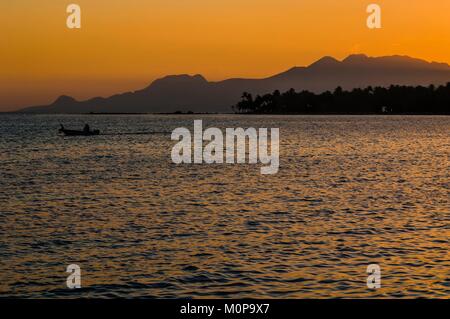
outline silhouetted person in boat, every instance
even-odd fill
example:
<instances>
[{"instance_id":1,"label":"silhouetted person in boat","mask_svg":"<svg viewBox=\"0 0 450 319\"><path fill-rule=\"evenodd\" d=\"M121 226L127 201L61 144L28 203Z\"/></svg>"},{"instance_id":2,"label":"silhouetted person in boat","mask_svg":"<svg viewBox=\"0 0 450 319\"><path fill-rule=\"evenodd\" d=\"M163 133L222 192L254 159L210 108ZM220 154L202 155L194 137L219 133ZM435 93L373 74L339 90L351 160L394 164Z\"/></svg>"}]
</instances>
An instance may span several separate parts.
<instances>
[{"instance_id":1,"label":"silhouetted person in boat","mask_svg":"<svg viewBox=\"0 0 450 319\"><path fill-rule=\"evenodd\" d=\"M60 131L64 131L64 127L61 123L60 126Z\"/></svg>"},{"instance_id":2,"label":"silhouetted person in boat","mask_svg":"<svg viewBox=\"0 0 450 319\"><path fill-rule=\"evenodd\" d=\"M88 124L87 123L84 127L83 131L86 133L89 133L90 132L90 128Z\"/></svg>"}]
</instances>

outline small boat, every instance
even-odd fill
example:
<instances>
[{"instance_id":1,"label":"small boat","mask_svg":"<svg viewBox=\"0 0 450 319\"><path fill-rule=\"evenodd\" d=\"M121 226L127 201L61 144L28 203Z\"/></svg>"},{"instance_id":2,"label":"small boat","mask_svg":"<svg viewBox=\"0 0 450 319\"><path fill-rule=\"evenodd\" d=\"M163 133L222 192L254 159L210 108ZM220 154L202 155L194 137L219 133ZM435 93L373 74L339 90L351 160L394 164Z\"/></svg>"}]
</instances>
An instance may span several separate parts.
<instances>
[{"instance_id":1,"label":"small boat","mask_svg":"<svg viewBox=\"0 0 450 319\"><path fill-rule=\"evenodd\" d=\"M90 136L99 135L101 131L97 130L81 130L83 131L77 130L71 130L65 129L61 124L61 128L59 130L60 133L62 133L67 136Z\"/></svg>"}]
</instances>

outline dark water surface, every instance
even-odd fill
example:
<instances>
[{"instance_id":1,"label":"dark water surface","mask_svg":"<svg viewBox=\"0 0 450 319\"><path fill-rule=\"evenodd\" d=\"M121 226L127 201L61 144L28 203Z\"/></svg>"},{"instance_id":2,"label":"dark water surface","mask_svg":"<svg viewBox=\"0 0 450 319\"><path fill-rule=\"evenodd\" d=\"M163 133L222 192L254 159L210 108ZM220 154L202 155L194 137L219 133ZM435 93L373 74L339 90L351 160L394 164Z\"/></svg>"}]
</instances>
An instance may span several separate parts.
<instances>
[{"instance_id":1,"label":"dark water surface","mask_svg":"<svg viewBox=\"0 0 450 319\"><path fill-rule=\"evenodd\" d=\"M450 257L449 250L450 220L450 117L402 116L245 116L223 115L211 116L104 115L0 115L0 296L49 297L253 297L276 298L347 297L450 297ZM280 172L276 175L260 175L259 165L174 165L169 155L174 144L166 133L180 126L192 127L193 119L204 119L205 126L230 127L280 127ZM60 122L68 128L81 128L85 122L107 134L95 137L63 137L56 135ZM67 264L81 265L83 289L73 291L65 287ZM374 291L366 287L366 266L375 263L382 269L382 288Z\"/></svg>"}]
</instances>

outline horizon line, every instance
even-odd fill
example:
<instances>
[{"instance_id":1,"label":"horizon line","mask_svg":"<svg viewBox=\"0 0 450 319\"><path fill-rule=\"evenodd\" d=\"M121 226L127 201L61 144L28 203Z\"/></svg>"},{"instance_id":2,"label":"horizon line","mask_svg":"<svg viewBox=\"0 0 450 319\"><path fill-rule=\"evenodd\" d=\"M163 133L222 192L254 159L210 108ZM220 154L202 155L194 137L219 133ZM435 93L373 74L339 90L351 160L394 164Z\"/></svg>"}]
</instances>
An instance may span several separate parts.
<instances>
[{"instance_id":1,"label":"horizon line","mask_svg":"<svg viewBox=\"0 0 450 319\"><path fill-rule=\"evenodd\" d=\"M144 90L151 86L156 81L170 77L188 76L189 77L201 77L208 83L218 83L231 80L260 80L269 79L273 77L298 68L308 68L323 60L328 58L342 64L351 57L363 57L368 59L391 58L396 58L394 57L409 59L424 62L430 64L435 64L444 65L450 68L450 62L443 62L425 59L425 58L414 57L406 54L398 54L374 56L369 55L365 53L350 53L340 60L331 55L324 55L316 59L311 63L303 65L295 65L284 70L261 77L228 77L218 80L209 81L202 73L174 73L160 76L146 82L147 84L140 88L133 90L127 90L109 94L110 95L94 95L90 97L79 100L68 94L63 93L59 94L47 104L41 105L50 105L62 97L68 97L73 99L77 102L83 102L95 98L109 98L113 96L128 93L133 93ZM13 113L25 108L37 106L42 106L36 104L10 107L2 107L6 109L11 109L8 111L0 111L0 113Z\"/></svg>"}]
</instances>

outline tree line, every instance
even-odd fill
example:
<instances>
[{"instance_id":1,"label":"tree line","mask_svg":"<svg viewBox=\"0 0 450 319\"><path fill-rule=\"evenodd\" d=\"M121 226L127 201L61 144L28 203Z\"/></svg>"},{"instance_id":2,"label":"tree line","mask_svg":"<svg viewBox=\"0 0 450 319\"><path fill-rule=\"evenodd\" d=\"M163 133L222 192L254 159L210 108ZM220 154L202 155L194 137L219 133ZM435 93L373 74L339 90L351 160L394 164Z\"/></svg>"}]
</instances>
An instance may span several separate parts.
<instances>
[{"instance_id":1,"label":"tree line","mask_svg":"<svg viewBox=\"0 0 450 319\"><path fill-rule=\"evenodd\" d=\"M283 93L277 90L270 94L252 96L252 93L244 92L241 99L232 109L237 113L264 114L450 114L450 82L445 85L437 86L431 85L427 87L423 86L406 86L392 85L388 87L378 87L356 88L350 91L346 91L339 87L332 92L328 91L318 94L307 91L296 92L293 88Z\"/></svg>"}]
</instances>

